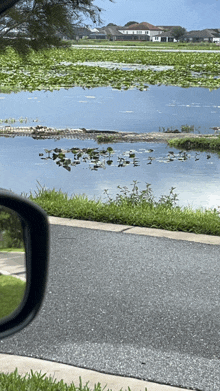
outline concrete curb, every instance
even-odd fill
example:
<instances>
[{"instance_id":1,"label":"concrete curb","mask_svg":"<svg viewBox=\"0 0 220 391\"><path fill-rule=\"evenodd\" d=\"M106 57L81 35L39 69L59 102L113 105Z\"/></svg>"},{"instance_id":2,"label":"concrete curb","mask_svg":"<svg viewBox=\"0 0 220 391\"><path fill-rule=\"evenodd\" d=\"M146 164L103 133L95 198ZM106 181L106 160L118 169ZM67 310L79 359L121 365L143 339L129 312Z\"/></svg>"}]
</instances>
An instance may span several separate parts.
<instances>
[{"instance_id":1,"label":"concrete curb","mask_svg":"<svg viewBox=\"0 0 220 391\"><path fill-rule=\"evenodd\" d=\"M50 376L58 381L62 380L69 385L73 382L77 387L79 384L79 377L81 377L83 387L89 381L88 387L93 391L95 384L101 383L102 389L106 386L106 391L109 389L113 391L126 390L130 387L132 391L145 391L146 387L148 391L179 391L177 390L187 391L186 389L165 385L155 383L132 378L125 377L105 374L94 371L59 363L32 358L19 356L15 356L7 354L0 354L0 365L2 373L11 373L17 368L19 374L23 376L33 370L33 372L40 372L50 378Z\"/></svg>"},{"instance_id":2,"label":"concrete curb","mask_svg":"<svg viewBox=\"0 0 220 391\"><path fill-rule=\"evenodd\" d=\"M161 237L178 240L188 241L207 244L216 245L220 245L220 237L218 236L207 235L182 232L169 231L165 230L150 228L136 227L132 226L115 224L95 222L96 221L89 221L79 220L49 216L49 223L56 225L63 225L81 228L100 230L115 232L120 232L128 234L135 234L140 235Z\"/></svg>"}]
</instances>

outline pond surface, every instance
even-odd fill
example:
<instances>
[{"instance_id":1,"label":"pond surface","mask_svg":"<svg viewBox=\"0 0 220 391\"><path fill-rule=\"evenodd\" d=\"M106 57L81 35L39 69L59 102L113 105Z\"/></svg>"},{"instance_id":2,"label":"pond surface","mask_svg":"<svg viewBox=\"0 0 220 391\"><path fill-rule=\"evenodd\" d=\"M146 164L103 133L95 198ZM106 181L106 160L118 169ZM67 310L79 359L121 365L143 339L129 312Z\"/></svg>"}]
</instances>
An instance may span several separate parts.
<instances>
[{"instance_id":1,"label":"pond surface","mask_svg":"<svg viewBox=\"0 0 220 391\"><path fill-rule=\"evenodd\" d=\"M10 138L0 137L1 148L0 161L1 180L0 187L10 189L19 194L33 192L37 189L37 180L42 185L50 189L54 188L70 194L86 194L90 198L96 197L105 200L104 190L108 188L109 194L113 197L119 192L117 185L131 187L133 180L137 180L140 190L144 189L146 183L150 183L154 194L157 199L162 195L169 194L170 187L174 186L179 199L179 205L184 206L190 205L194 208L202 207L207 208L219 207L220 203L220 160L217 154L198 153L191 151L185 155L180 151L161 143L132 143L110 144L114 150L113 164L97 170L92 170L91 162L83 162L71 167L71 172L59 166L51 159L43 160L39 154L45 155L44 149L60 148L64 149L77 148L96 148L103 149L103 146L97 145L95 141L87 140L60 139L56 141L52 139L48 140L35 140L30 137L20 137ZM118 167L120 158L127 158L130 149L139 163L135 166L131 161L129 165ZM73 158L73 154L68 153L67 157ZM104 145L105 149L110 145Z\"/></svg>"},{"instance_id":2,"label":"pond surface","mask_svg":"<svg viewBox=\"0 0 220 391\"><path fill-rule=\"evenodd\" d=\"M0 119L13 118L17 120L22 117L27 119L25 126L34 126L38 124L62 129L69 128L81 128L101 130L112 130L142 133L149 132L156 132L163 128L181 129L181 125L194 125L197 133L214 133L212 127L220 126L220 89L211 91L203 88L185 88L170 86L149 86L147 91L132 90L122 91L105 88L84 89L78 87L51 92L47 91L23 92L7 94L0 94ZM18 120L11 126L23 126ZM37 123L33 122L38 119Z\"/></svg>"}]
</instances>

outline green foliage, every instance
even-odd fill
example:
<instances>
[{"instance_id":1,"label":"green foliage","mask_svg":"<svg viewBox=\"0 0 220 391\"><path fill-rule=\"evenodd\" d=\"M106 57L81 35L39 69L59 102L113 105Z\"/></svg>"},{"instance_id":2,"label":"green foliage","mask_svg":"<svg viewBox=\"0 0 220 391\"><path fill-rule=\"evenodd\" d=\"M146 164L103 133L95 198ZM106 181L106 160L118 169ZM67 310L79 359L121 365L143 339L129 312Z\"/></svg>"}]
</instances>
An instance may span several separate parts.
<instances>
[{"instance_id":1,"label":"green foliage","mask_svg":"<svg viewBox=\"0 0 220 391\"><path fill-rule=\"evenodd\" d=\"M30 48L37 50L48 47L58 47L62 45L62 36L70 38L74 36L74 26L82 23L82 17L88 18L94 23L101 22L100 15L101 9L97 6L93 4L93 0L65 0L61 2L56 0L34 0L20 0L15 6L1 15L1 25L5 27L0 29L0 45L3 49L8 44L16 49L19 53L24 54L28 52Z\"/></svg>"},{"instance_id":2,"label":"green foliage","mask_svg":"<svg viewBox=\"0 0 220 391\"><path fill-rule=\"evenodd\" d=\"M98 144L105 143L110 143L116 141L117 141L118 135L110 135L104 134L102 135L98 135L96 139L97 139Z\"/></svg>"},{"instance_id":3,"label":"green foliage","mask_svg":"<svg viewBox=\"0 0 220 391\"><path fill-rule=\"evenodd\" d=\"M4 247L15 248L22 248L23 246L23 231L20 219L19 219L17 214L11 210L9 211L8 212L6 208L0 206L0 232L2 235L2 240L0 240L0 248L6 248Z\"/></svg>"},{"instance_id":4,"label":"green foliage","mask_svg":"<svg viewBox=\"0 0 220 391\"><path fill-rule=\"evenodd\" d=\"M189 133L194 132L195 128L194 125L189 126L191 125L182 125L181 128L181 132L185 133Z\"/></svg>"},{"instance_id":5,"label":"green foliage","mask_svg":"<svg viewBox=\"0 0 220 391\"><path fill-rule=\"evenodd\" d=\"M5 52L0 55L0 74L1 92L6 92L24 90L32 91L37 90L50 90L80 86L86 88L93 88L101 86L110 86L117 89L125 89L134 88L142 90L146 90L149 84L155 84L176 85L184 87L190 87L197 86L206 87L211 89L220 87L220 78L216 77L220 74L220 62L218 53L181 53L151 52L140 50L104 51L92 49L59 49L41 50L37 53L31 50L25 57L19 55L16 51L9 47ZM145 65L170 65L175 68L157 72L151 69L143 70L135 70L129 71L118 69L107 69L103 67L95 66L97 61L105 62L106 61L122 63L137 63ZM81 65L81 62L94 62L94 66L87 66Z\"/></svg>"},{"instance_id":6,"label":"green foliage","mask_svg":"<svg viewBox=\"0 0 220 391\"><path fill-rule=\"evenodd\" d=\"M4 207L3 210L0 207L0 231L2 234L2 241L0 242L0 246L2 247L17 248L22 248L23 246L23 230L21 225L21 221L18 218L17 214L11 211L6 213Z\"/></svg>"},{"instance_id":7,"label":"green foliage","mask_svg":"<svg viewBox=\"0 0 220 391\"><path fill-rule=\"evenodd\" d=\"M186 138L168 140L168 142L169 146L178 148L183 149L190 150L211 151L216 152L220 151L220 137L202 137L196 138L184 137Z\"/></svg>"},{"instance_id":8,"label":"green foliage","mask_svg":"<svg viewBox=\"0 0 220 391\"><path fill-rule=\"evenodd\" d=\"M7 275L0 275L0 296L1 300L0 313L0 319L11 314L20 304L24 295L25 290L26 286L26 283L18 278ZM0 384L0 390L1 388L1 382Z\"/></svg>"},{"instance_id":9,"label":"green foliage","mask_svg":"<svg viewBox=\"0 0 220 391\"><path fill-rule=\"evenodd\" d=\"M180 26L175 26L177 27L173 27L172 30L172 36L177 40L178 40L183 37L183 36L186 32L186 29Z\"/></svg>"},{"instance_id":10,"label":"green foliage","mask_svg":"<svg viewBox=\"0 0 220 391\"><path fill-rule=\"evenodd\" d=\"M47 190L44 188L39 189L35 195L31 194L30 199L42 207L50 216L96 221L135 226L164 229L174 231L192 232L201 234L220 235L219 215L217 210L205 210L199 209L195 211L189 208L180 208L177 204L177 194L173 193L175 188L171 188L169 195L163 195L156 201L149 184L146 185L146 189L140 191L135 180L131 191L126 187L118 187L120 191L113 200L108 194L108 190L104 190L107 197L107 203L100 200L89 200L86 195L74 195L70 197L60 191L52 190Z\"/></svg>"},{"instance_id":11,"label":"green foliage","mask_svg":"<svg viewBox=\"0 0 220 391\"><path fill-rule=\"evenodd\" d=\"M126 27L128 27L134 24L138 24L138 22L134 21L130 21L126 23L125 26Z\"/></svg>"}]
</instances>

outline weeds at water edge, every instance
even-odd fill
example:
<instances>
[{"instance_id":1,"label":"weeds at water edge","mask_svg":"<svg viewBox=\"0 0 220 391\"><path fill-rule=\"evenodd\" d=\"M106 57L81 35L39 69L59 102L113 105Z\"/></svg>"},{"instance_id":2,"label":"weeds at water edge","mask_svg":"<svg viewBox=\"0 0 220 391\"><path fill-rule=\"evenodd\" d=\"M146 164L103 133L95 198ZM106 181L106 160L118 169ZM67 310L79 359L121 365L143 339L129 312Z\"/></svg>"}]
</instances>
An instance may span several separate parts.
<instances>
[{"instance_id":1,"label":"weeds at water edge","mask_svg":"<svg viewBox=\"0 0 220 391\"><path fill-rule=\"evenodd\" d=\"M173 231L193 232L199 234L215 235L220 236L220 224L219 213L217 209L210 210L206 209L200 209L194 210L189 207L180 208L177 204L177 195L174 191L175 187L172 187L168 195L162 195L157 202L151 190L150 184L146 184L146 189L142 190L138 188L137 181L134 181L131 191L126 187L118 186L119 192L114 199L110 197L107 189L104 191L108 201L104 202L100 199L89 199L85 194L81 195L73 195L70 197L61 191L52 190L48 190L43 187L39 188L35 195L31 194L29 198L40 206L51 216L94 221L117 224L163 229Z\"/></svg>"}]
</instances>

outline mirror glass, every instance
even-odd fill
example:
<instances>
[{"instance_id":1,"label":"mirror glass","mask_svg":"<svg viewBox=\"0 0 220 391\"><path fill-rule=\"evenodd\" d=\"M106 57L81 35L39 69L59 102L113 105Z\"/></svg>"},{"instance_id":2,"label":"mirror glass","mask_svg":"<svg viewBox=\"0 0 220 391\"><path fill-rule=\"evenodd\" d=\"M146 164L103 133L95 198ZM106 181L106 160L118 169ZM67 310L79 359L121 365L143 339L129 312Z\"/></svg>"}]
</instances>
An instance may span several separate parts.
<instances>
[{"instance_id":1,"label":"mirror glass","mask_svg":"<svg viewBox=\"0 0 220 391\"><path fill-rule=\"evenodd\" d=\"M26 262L24 241L23 237L24 233L24 223L16 212L0 205L0 319L7 317L13 313L20 305L23 299L26 287Z\"/></svg>"}]
</instances>

